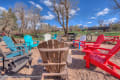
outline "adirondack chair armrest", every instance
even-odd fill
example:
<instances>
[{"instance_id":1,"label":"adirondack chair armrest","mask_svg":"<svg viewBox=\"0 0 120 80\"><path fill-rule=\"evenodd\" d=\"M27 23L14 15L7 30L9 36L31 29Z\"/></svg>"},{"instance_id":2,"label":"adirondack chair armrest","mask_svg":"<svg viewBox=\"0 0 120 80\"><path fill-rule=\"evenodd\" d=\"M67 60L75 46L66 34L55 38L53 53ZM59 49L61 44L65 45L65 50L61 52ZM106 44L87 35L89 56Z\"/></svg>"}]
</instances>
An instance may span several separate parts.
<instances>
[{"instance_id":1,"label":"adirondack chair armrest","mask_svg":"<svg viewBox=\"0 0 120 80\"><path fill-rule=\"evenodd\" d=\"M78 40L72 40L75 41L80 41Z\"/></svg>"},{"instance_id":2,"label":"adirondack chair armrest","mask_svg":"<svg viewBox=\"0 0 120 80\"><path fill-rule=\"evenodd\" d=\"M72 41L79 41L77 42L85 43L85 41L75 40Z\"/></svg>"},{"instance_id":3,"label":"adirondack chair armrest","mask_svg":"<svg viewBox=\"0 0 120 80\"><path fill-rule=\"evenodd\" d=\"M95 47L91 46L87 46L90 48L99 49L109 51L111 51L111 49L109 49L97 47L93 46Z\"/></svg>"},{"instance_id":4,"label":"adirondack chair armrest","mask_svg":"<svg viewBox=\"0 0 120 80\"><path fill-rule=\"evenodd\" d=\"M82 52L88 53L92 53L92 51L88 50L82 50Z\"/></svg>"},{"instance_id":5,"label":"adirondack chair armrest","mask_svg":"<svg viewBox=\"0 0 120 80\"><path fill-rule=\"evenodd\" d=\"M17 46L28 45L25 43L20 43L18 44L14 44Z\"/></svg>"},{"instance_id":6,"label":"adirondack chair armrest","mask_svg":"<svg viewBox=\"0 0 120 80\"><path fill-rule=\"evenodd\" d=\"M37 40L32 40L35 42L40 42Z\"/></svg>"},{"instance_id":7,"label":"adirondack chair armrest","mask_svg":"<svg viewBox=\"0 0 120 80\"><path fill-rule=\"evenodd\" d=\"M94 44L96 42L85 42L85 44L90 43Z\"/></svg>"},{"instance_id":8,"label":"adirondack chair armrest","mask_svg":"<svg viewBox=\"0 0 120 80\"><path fill-rule=\"evenodd\" d=\"M87 43L84 41L78 41L81 42L83 44Z\"/></svg>"},{"instance_id":9,"label":"adirondack chair armrest","mask_svg":"<svg viewBox=\"0 0 120 80\"><path fill-rule=\"evenodd\" d=\"M79 46L86 47L87 48L97 46L101 44L82 44Z\"/></svg>"},{"instance_id":10,"label":"adirondack chair armrest","mask_svg":"<svg viewBox=\"0 0 120 80\"><path fill-rule=\"evenodd\" d=\"M108 56L108 54L100 53L99 52L95 53L89 50L84 50L82 51L93 55L107 56Z\"/></svg>"},{"instance_id":11,"label":"adirondack chair armrest","mask_svg":"<svg viewBox=\"0 0 120 80\"><path fill-rule=\"evenodd\" d=\"M107 37L120 37L120 36L104 36Z\"/></svg>"},{"instance_id":12,"label":"adirondack chair armrest","mask_svg":"<svg viewBox=\"0 0 120 80\"><path fill-rule=\"evenodd\" d=\"M21 47L25 48L25 45L27 48L27 44L25 43L23 44L16 44L16 46L17 48Z\"/></svg>"},{"instance_id":13,"label":"adirondack chair armrest","mask_svg":"<svg viewBox=\"0 0 120 80\"><path fill-rule=\"evenodd\" d=\"M14 45L18 46L22 46L26 45L27 47L27 44L25 43L21 43L17 44Z\"/></svg>"},{"instance_id":14,"label":"adirondack chair armrest","mask_svg":"<svg viewBox=\"0 0 120 80\"><path fill-rule=\"evenodd\" d=\"M81 46L91 45L95 43L96 42L92 42L80 41L82 44ZM88 43L93 43L91 44L86 44Z\"/></svg>"},{"instance_id":15,"label":"adirondack chair armrest","mask_svg":"<svg viewBox=\"0 0 120 80\"><path fill-rule=\"evenodd\" d=\"M62 63L39 63L39 65L44 66L49 66L52 65L50 66L55 65L66 65L66 63L64 62Z\"/></svg>"},{"instance_id":16,"label":"adirondack chair armrest","mask_svg":"<svg viewBox=\"0 0 120 80\"><path fill-rule=\"evenodd\" d=\"M13 60L17 60L24 57L29 56L28 54L24 54L26 55L16 56L12 58L5 58L5 61Z\"/></svg>"},{"instance_id":17,"label":"adirondack chair armrest","mask_svg":"<svg viewBox=\"0 0 120 80\"><path fill-rule=\"evenodd\" d=\"M7 55L14 53L16 53L22 51L25 53L25 49L20 50L14 51L7 53Z\"/></svg>"},{"instance_id":18,"label":"adirondack chair armrest","mask_svg":"<svg viewBox=\"0 0 120 80\"><path fill-rule=\"evenodd\" d=\"M38 44L40 42L37 40L33 40L34 44Z\"/></svg>"}]
</instances>

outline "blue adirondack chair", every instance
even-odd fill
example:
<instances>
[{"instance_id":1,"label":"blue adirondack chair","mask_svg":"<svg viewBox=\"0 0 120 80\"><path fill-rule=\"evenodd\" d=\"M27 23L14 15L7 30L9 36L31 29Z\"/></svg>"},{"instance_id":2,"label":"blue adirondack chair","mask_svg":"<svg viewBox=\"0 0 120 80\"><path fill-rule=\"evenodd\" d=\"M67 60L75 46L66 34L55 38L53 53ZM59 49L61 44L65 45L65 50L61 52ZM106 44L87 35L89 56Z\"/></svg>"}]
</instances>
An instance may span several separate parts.
<instances>
[{"instance_id":1,"label":"blue adirondack chair","mask_svg":"<svg viewBox=\"0 0 120 80\"><path fill-rule=\"evenodd\" d=\"M39 45L39 41L35 40L32 39L32 36L28 35L25 35L24 38L25 42L27 45L30 51L33 47L37 47Z\"/></svg>"},{"instance_id":2,"label":"blue adirondack chair","mask_svg":"<svg viewBox=\"0 0 120 80\"><path fill-rule=\"evenodd\" d=\"M23 55L23 51L19 51L18 53L18 49L19 50L25 49L25 53L29 54L28 53L28 49L26 44L19 44L15 45L11 38L7 36L3 36L3 40L6 44L8 49L9 48L12 52L15 52L13 53L8 55L7 58L11 58L19 55Z\"/></svg>"},{"instance_id":3,"label":"blue adirondack chair","mask_svg":"<svg viewBox=\"0 0 120 80\"><path fill-rule=\"evenodd\" d=\"M57 34L53 34L55 35L51 38L53 39L57 39Z\"/></svg>"}]
</instances>

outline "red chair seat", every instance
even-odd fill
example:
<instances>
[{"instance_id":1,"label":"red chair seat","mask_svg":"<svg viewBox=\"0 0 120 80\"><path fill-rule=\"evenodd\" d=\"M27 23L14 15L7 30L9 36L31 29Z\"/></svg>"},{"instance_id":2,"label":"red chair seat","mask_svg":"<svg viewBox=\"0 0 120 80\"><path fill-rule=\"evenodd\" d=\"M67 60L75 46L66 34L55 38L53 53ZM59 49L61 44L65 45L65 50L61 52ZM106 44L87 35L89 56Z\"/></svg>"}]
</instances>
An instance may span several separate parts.
<instances>
[{"instance_id":1,"label":"red chair seat","mask_svg":"<svg viewBox=\"0 0 120 80\"><path fill-rule=\"evenodd\" d=\"M98 62L103 63L104 63L106 59L105 58L98 55L90 55L90 59L92 59Z\"/></svg>"}]
</instances>

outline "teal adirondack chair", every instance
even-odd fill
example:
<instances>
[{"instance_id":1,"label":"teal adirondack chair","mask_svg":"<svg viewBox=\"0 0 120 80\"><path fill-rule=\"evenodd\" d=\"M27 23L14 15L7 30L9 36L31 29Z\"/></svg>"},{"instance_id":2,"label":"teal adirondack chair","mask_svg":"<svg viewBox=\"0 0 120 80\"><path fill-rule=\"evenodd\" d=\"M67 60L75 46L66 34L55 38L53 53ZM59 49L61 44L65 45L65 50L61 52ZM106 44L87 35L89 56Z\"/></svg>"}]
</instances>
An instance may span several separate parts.
<instances>
[{"instance_id":1,"label":"teal adirondack chair","mask_svg":"<svg viewBox=\"0 0 120 80\"><path fill-rule=\"evenodd\" d=\"M39 45L39 41L35 40L32 39L32 36L28 35L25 35L24 38L25 42L27 45L30 51L32 48L39 46L37 45Z\"/></svg>"},{"instance_id":2,"label":"teal adirondack chair","mask_svg":"<svg viewBox=\"0 0 120 80\"><path fill-rule=\"evenodd\" d=\"M6 44L8 49L9 48L12 52L12 54L7 55L7 58L12 58L19 55L23 55L23 51L17 51L20 50L25 49L25 53L29 54L28 53L28 49L26 44L19 44L15 45L11 38L12 37L4 36L3 35L3 40Z\"/></svg>"},{"instance_id":3,"label":"teal adirondack chair","mask_svg":"<svg viewBox=\"0 0 120 80\"><path fill-rule=\"evenodd\" d=\"M59 35L55 34L54 35L52 38L53 39L57 39L57 36Z\"/></svg>"}]
</instances>

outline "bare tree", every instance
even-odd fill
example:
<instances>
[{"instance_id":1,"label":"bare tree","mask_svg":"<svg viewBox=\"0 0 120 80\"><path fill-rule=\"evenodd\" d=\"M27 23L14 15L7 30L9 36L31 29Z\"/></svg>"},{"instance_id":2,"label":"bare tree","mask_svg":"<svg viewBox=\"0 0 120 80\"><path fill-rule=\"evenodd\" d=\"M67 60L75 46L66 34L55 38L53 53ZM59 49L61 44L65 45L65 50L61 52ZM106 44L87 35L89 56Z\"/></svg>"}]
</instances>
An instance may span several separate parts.
<instances>
[{"instance_id":1,"label":"bare tree","mask_svg":"<svg viewBox=\"0 0 120 80\"><path fill-rule=\"evenodd\" d=\"M120 0L113 0L115 4L114 9L120 9Z\"/></svg>"},{"instance_id":2,"label":"bare tree","mask_svg":"<svg viewBox=\"0 0 120 80\"><path fill-rule=\"evenodd\" d=\"M56 32L57 30L57 26L54 25L50 27L52 32Z\"/></svg>"},{"instance_id":3,"label":"bare tree","mask_svg":"<svg viewBox=\"0 0 120 80\"><path fill-rule=\"evenodd\" d=\"M27 6L23 3L16 3L15 6L15 12L17 16L21 22L20 32L23 32L24 31L25 23L25 9Z\"/></svg>"},{"instance_id":4,"label":"bare tree","mask_svg":"<svg viewBox=\"0 0 120 80\"><path fill-rule=\"evenodd\" d=\"M38 28L37 24L40 24L41 19L40 18L40 12L41 10L37 8L32 7L28 12L27 14L28 16L27 15L26 19L29 24L31 24L31 28L32 28L35 33L37 28Z\"/></svg>"},{"instance_id":5,"label":"bare tree","mask_svg":"<svg viewBox=\"0 0 120 80\"><path fill-rule=\"evenodd\" d=\"M67 35L68 31L68 25L70 16L70 12L72 3L70 0L53 0L53 4L54 12L56 13L57 17L57 19L60 24L63 28L65 35Z\"/></svg>"},{"instance_id":6,"label":"bare tree","mask_svg":"<svg viewBox=\"0 0 120 80\"><path fill-rule=\"evenodd\" d=\"M103 27L104 25L104 20L100 19L102 20L98 20L99 27Z\"/></svg>"},{"instance_id":7,"label":"bare tree","mask_svg":"<svg viewBox=\"0 0 120 80\"><path fill-rule=\"evenodd\" d=\"M31 8L31 5L29 9L24 3L16 3L15 6L15 10L16 14L18 17L18 18L21 22L20 31L23 32L23 30L32 28L33 31L36 32L37 24L40 23L40 12L41 10L37 8L36 9L33 5Z\"/></svg>"}]
</instances>

